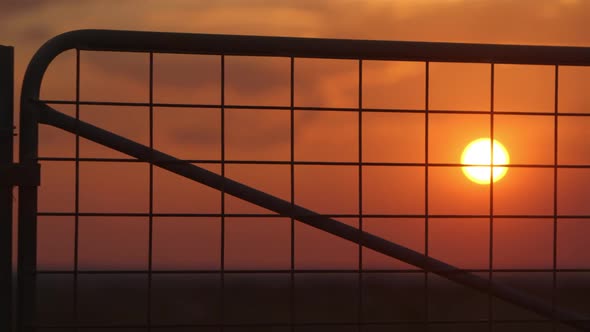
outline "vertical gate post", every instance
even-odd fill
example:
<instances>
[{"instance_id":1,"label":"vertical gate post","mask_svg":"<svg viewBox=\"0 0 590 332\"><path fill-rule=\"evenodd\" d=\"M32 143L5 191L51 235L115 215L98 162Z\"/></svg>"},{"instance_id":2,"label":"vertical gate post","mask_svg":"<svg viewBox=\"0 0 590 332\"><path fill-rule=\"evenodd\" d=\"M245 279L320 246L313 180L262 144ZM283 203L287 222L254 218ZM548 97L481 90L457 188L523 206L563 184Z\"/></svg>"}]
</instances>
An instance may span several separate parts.
<instances>
[{"instance_id":1,"label":"vertical gate post","mask_svg":"<svg viewBox=\"0 0 590 332\"><path fill-rule=\"evenodd\" d=\"M0 330L5 331L12 331L12 323L13 309L12 302L13 298L12 271L12 233L13 211L13 200L12 193L13 187L8 178L9 169L13 162L13 110L14 103L13 98L14 88L13 84L14 74L14 48L0 45L0 172L5 173L0 175L0 295L0 307L5 309L0 311Z\"/></svg>"}]
</instances>

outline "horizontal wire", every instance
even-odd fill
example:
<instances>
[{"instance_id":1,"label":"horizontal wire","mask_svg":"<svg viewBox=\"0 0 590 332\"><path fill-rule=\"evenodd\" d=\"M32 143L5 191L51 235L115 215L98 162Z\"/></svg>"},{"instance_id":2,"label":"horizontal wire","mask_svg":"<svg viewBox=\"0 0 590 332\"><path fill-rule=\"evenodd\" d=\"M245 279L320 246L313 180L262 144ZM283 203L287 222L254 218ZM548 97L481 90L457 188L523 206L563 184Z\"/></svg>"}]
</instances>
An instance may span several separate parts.
<instances>
[{"instance_id":1,"label":"horizontal wire","mask_svg":"<svg viewBox=\"0 0 590 332\"><path fill-rule=\"evenodd\" d=\"M335 321L333 322L300 322L250 323L203 323L175 324L155 323L147 325L147 324L69 324L26 324L27 327L50 329L57 328L145 328L149 327L156 328L178 328L201 327L261 327L304 327L337 326L353 326L358 324L358 321L341 322ZM488 323L488 319L460 320L450 320L430 320L426 322L422 320L375 321L361 321L362 324L368 326L382 326L417 325L472 325ZM494 319L494 323L505 324L528 324L549 323L552 321L545 319ZM577 322L590 322L590 319L586 320L574 320Z\"/></svg>"},{"instance_id":2,"label":"horizontal wire","mask_svg":"<svg viewBox=\"0 0 590 332\"><path fill-rule=\"evenodd\" d=\"M151 274L219 274L223 273L228 274L282 274L289 275L292 271L291 269L258 269L254 270L234 269L226 269L222 271L218 269L156 270L152 269ZM76 271L72 270L46 270L40 269L30 272L31 275L40 274L95 274L100 275L123 274L147 274L151 271L145 270L80 270ZM531 269L513 268L495 268L490 272L501 273L550 273L554 272L567 273L571 273L590 272L590 268ZM296 274L358 274L359 269L297 269L293 270ZM384 274L422 274L427 272L419 269L362 269L363 273ZM460 270L435 270L431 271L449 274L469 272L470 273L489 273L490 269L462 269Z\"/></svg>"},{"instance_id":3,"label":"horizontal wire","mask_svg":"<svg viewBox=\"0 0 590 332\"><path fill-rule=\"evenodd\" d=\"M428 215L418 214L331 214L297 215L284 216L279 214L269 213L227 213L223 214L219 213L153 213L153 217L198 217L209 218L213 217L244 218L300 218L304 217L308 218L313 217L323 218L327 217L332 218L381 218L404 219L419 219L426 218ZM483 214L429 214L427 218L442 219L488 219L491 217L499 219L551 219L555 218L562 219L589 219L590 215L534 215L520 214L511 215L499 214L495 215ZM77 214L74 212L57 212L43 211L36 214L39 216L68 216L95 217L148 217L150 213L134 212L81 212Z\"/></svg>"},{"instance_id":4,"label":"horizontal wire","mask_svg":"<svg viewBox=\"0 0 590 332\"><path fill-rule=\"evenodd\" d=\"M182 108L211 109L222 108L220 104L161 103L129 102L95 101L80 101L79 105L96 106L111 106L134 107L150 107L148 106L167 108ZM329 111L352 112L358 112L359 107L338 107L304 106L274 105L275 106L263 105L226 105L222 105L226 109L267 110L288 111L292 110L307 111ZM528 112L506 111L492 111L494 112L479 110L428 110L429 113L450 114L486 114L509 115L554 116L554 112ZM425 113L425 110L415 109L370 108L363 107L363 113ZM33 102L44 103L50 105L75 105L76 101L66 100L39 100ZM590 116L590 113L570 112L557 113L561 116Z\"/></svg>"},{"instance_id":5,"label":"horizontal wire","mask_svg":"<svg viewBox=\"0 0 590 332\"><path fill-rule=\"evenodd\" d=\"M430 163L390 162L364 162L328 161L302 161L260 160L225 160L224 164L255 165L291 165L330 166L362 166L415 167L487 167L490 165L454 163ZM88 157L84 158L64 157L38 157L37 161L54 162L73 162L77 160L81 162L128 162L149 163L149 162L131 158L108 158ZM586 169L590 168L590 164L498 164L493 167L520 168L567 168ZM192 163L197 164L221 164L221 160L203 159L180 159L175 161L163 160L154 160L153 163L168 164Z\"/></svg>"}]
</instances>

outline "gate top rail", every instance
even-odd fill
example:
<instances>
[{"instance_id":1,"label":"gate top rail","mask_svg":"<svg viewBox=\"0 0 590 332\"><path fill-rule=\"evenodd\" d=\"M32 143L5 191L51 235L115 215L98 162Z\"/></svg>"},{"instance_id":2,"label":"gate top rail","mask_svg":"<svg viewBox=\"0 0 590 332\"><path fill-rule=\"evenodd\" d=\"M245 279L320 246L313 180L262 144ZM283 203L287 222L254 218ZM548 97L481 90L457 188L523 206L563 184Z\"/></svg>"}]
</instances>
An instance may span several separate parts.
<instances>
[{"instance_id":1,"label":"gate top rail","mask_svg":"<svg viewBox=\"0 0 590 332\"><path fill-rule=\"evenodd\" d=\"M308 38L207 34L105 30L89 30L69 31L53 38L44 44L33 57L27 70L23 86L23 97L37 99L43 74L50 63L59 54L70 49L103 51L210 54L315 58L413 61L516 64L556 65L590 66L590 47L550 46L427 42L365 40Z\"/></svg>"}]
</instances>

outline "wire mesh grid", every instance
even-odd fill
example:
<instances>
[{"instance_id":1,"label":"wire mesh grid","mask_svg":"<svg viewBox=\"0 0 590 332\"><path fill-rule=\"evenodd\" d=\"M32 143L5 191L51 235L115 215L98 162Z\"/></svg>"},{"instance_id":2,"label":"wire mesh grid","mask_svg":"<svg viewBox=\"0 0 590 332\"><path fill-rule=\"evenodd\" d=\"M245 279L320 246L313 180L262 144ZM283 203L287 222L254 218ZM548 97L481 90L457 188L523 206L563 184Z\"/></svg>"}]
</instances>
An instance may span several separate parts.
<instances>
[{"instance_id":1,"label":"wire mesh grid","mask_svg":"<svg viewBox=\"0 0 590 332\"><path fill-rule=\"evenodd\" d=\"M437 220L485 220L487 224L487 266L465 269L493 280L497 275L522 274L531 283L540 276L550 279L550 288L541 290L552 304L558 303L558 278L560 273L584 275L590 268L560 268L558 261L558 224L570 220L588 220L590 214L558 214L558 177L560 169L589 169L589 164L563 164L558 161L558 120L565 117L585 118L589 113L566 113L558 109L560 65L553 65L553 112L526 112L504 111L494 106L496 64L489 62L489 111L431 109L431 62L422 60L424 108L420 109L370 108L364 105L363 59L347 60L355 62L357 103L355 107L300 106L296 99L296 68L301 58L289 56L289 105L230 104L226 102L226 55L216 55L219 67L219 104L190 104L158 103L154 101L154 58L160 53L146 52L149 60L148 73L149 99L144 102L93 101L80 99L80 61L86 51L75 50L76 76L75 100L39 100L49 106L74 105L76 119L81 119L81 108L85 106L138 107L149 110L149 148L154 148L155 109L160 108L177 108L201 110L216 110L219 121L220 159L183 159L182 162L218 166L220 176L226 176L228 167L251 165L276 165L288 167L288 199L293 205L297 203L297 170L308 165L336 169L347 166L356 176L356 213L321 214L342 220L349 220L363 231L370 220L399 219L423 224L423 254L431 254L431 223ZM61 162L74 163L74 210L58 212L49 210L36 212L39 217L65 217L74 219L73 265L71 269L36 269L36 277L69 276L72 287L56 296L69 305L67 318L49 323L32 316L26 325L40 329L81 330L127 328L131 330L232 330L346 330L379 331L393 328L403 330L502 330L506 329L567 330L561 324L533 315L498 315L498 301L490 295L465 292L465 298L454 302L461 289L440 290L434 285L441 282L436 276L411 267L383 268L368 268L362 259L368 254L360 245L356 245L356 265L351 268L298 268L297 251L297 222L293 217L288 220L289 261L287 268L269 269L231 268L227 267L228 221L245 222L255 219L283 222L277 213L233 213L227 210L227 194L220 192L218 212L194 213L154 212L154 165L148 162L148 208L146 212L84 211L80 210L81 165L95 163L146 163L132 158L82 157L80 153L81 139L76 135L74 157L43 156L37 159L45 164ZM444 114L461 116L480 115L489 117L488 130L481 135L495 138L495 116L512 116L551 119L553 127L552 161L547 163L510 163L509 169L540 169L552 172L552 206L549 213L529 214L500 214L495 210L495 185L492 180L487 188L489 210L484 213L432 213L432 172L441 168L455 169L465 166L459 162L432 162L432 117ZM125 219L141 218L147 221L147 268L118 269L108 268L80 268L80 220L90 217L114 218L123 223ZM154 267L155 220L159 218L217 218L219 225L218 267L199 269L158 269ZM227 158L227 111L267 110L289 113L289 160L258 159L240 160ZM350 114L356 118L357 161L303 160L296 158L296 119L298 112L330 112ZM377 162L364 160L364 135L369 129L362 125L368 114L413 114L423 118L423 162ZM541 219L551 221L551 266L547 268L500 268L494 265L495 224L500 220L515 222ZM422 213L366 213L366 174L372 167L382 167L394 172L402 168L416 170L424 180L422 187ZM204 284L188 286L196 297L203 296L205 303L182 304L174 309L196 319L157 319L158 310L165 311L166 303L162 303L162 292L182 296L171 284L183 285L188 280L199 280ZM114 286L113 297L89 295L98 302L90 305L85 298L99 283L100 276L115 276L105 283L117 281L125 286ZM119 302L116 292L126 293L133 299L122 300L135 309L123 309L102 321L87 318ZM403 302L390 306L382 294L403 297ZM397 280L398 286L388 290L384 280ZM172 276L180 277L161 289L161 282ZM371 310L385 311L384 316L376 319ZM37 303L46 301L39 286ZM468 310L475 303L483 308L482 312ZM458 314L451 311L453 306L460 308Z\"/></svg>"}]
</instances>

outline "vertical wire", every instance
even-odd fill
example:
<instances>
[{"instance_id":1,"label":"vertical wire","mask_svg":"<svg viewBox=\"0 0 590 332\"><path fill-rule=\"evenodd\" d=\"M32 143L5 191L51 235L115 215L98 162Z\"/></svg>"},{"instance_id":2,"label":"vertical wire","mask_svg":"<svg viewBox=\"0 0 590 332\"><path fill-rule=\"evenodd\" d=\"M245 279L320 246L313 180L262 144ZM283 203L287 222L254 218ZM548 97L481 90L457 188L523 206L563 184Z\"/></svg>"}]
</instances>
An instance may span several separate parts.
<instances>
[{"instance_id":1,"label":"vertical wire","mask_svg":"<svg viewBox=\"0 0 590 332\"><path fill-rule=\"evenodd\" d=\"M153 184L153 162L150 160L149 167L149 217L148 261L148 288L147 313L148 331L151 331L151 325L152 321L151 317L152 307L152 279L153 257L153 191L154 193ZM153 152L153 126L154 113L153 106L153 52L149 52L149 57L149 146L151 151ZM153 159L152 155L151 159Z\"/></svg>"},{"instance_id":2,"label":"vertical wire","mask_svg":"<svg viewBox=\"0 0 590 332\"><path fill-rule=\"evenodd\" d=\"M75 326L75 331L78 331L78 280L79 258L79 189L80 167L80 142L79 129L80 109L80 50L76 48L76 87L75 96L76 100L75 109L76 124L75 143L75 181L74 222L74 269L73 292L73 311Z\"/></svg>"},{"instance_id":3,"label":"vertical wire","mask_svg":"<svg viewBox=\"0 0 590 332\"><path fill-rule=\"evenodd\" d=\"M221 331L224 331L225 319L224 315L225 307L225 192L224 185L223 183L221 193L221 235L220 258L220 279L221 283L220 310L220 315ZM221 55L221 123L221 176L225 179L225 55Z\"/></svg>"},{"instance_id":4,"label":"vertical wire","mask_svg":"<svg viewBox=\"0 0 590 332\"><path fill-rule=\"evenodd\" d=\"M553 314L555 314L555 310L557 299L557 246L558 220L557 216L558 202L557 196L558 174L558 167L557 169L558 161L558 108L559 66L555 64L554 85L554 147L553 174L554 178L553 185L553 249L553 260L552 265L553 269L552 274L552 306ZM557 323L554 316L552 319L553 323L552 326L554 332L557 328Z\"/></svg>"},{"instance_id":5,"label":"vertical wire","mask_svg":"<svg viewBox=\"0 0 590 332\"><path fill-rule=\"evenodd\" d=\"M424 240L424 248L425 256L429 256L429 194L428 196L429 188L429 84L430 76L429 72L430 66L429 61L425 61L425 148L425 165L424 169L425 183L424 189L425 193L424 206L425 214L424 225L425 229ZM429 325L429 308L430 304L429 291L428 272L424 271L424 289L425 323L427 330Z\"/></svg>"},{"instance_id":6,"label":"vertical wire","mask_svg":"<svg viewBox=\"0 0 590 332\"><path fill-rule=\"evenodd\" d=\"M295 202L295 173L294 160L295 156L294 143L295 128L294 119L294 78L295 60L293 56L290 59L290 187L291 208L294 208ZM290 318L291 322L290 327L291 331L295 331L295 323L296 319L295 312L295 236L295 221L292 216L290 219L290 239L291 243L290 254Z\"/></svg>"},{"instance_id":7,"label":"vertical wire","mask_svg":"<svg viewBox=\"0 0 590 332\"><path fill-rule=\"evenodd\" d=\"M363 288L363 232L363 185L362 146L362 125L363 109L362 88L363 80L362 82L363 70L363 60L359 58L358 65L358 200L359 198L358 207L359 219L360 241L358 247L358 305L357 312L358 326L359 332L362 328Z\"/></svg>"},{"instance_id":8,"label":"vertical wire","mask_svg":"<svg viewBox=\"0 0 590 332\"><path fill-rule=\"evenodd\" d=\"M488 275L490 288L493 277L493 246L494 218L493 209L494 205L493 194L493 184L494 162L494 151L493 147L494 139L494 96L495 88L494 90L495 78L495 64L491 62L490 72L491 76L490 81L490 170L489 211L489 263L488 261L489 268ZM493 296L488 292L488 314L489 330L492 331L494 326L493 319Z\"/></svg>"}]
</instances>

